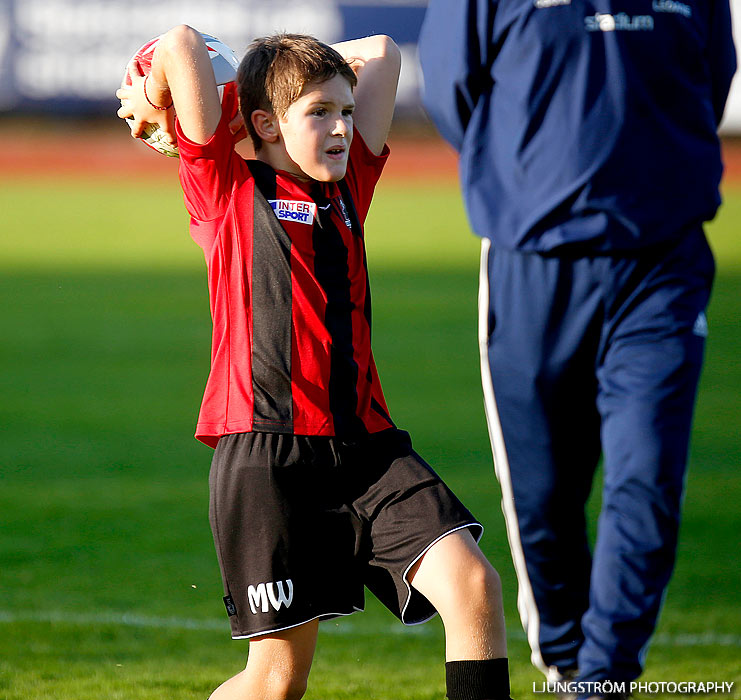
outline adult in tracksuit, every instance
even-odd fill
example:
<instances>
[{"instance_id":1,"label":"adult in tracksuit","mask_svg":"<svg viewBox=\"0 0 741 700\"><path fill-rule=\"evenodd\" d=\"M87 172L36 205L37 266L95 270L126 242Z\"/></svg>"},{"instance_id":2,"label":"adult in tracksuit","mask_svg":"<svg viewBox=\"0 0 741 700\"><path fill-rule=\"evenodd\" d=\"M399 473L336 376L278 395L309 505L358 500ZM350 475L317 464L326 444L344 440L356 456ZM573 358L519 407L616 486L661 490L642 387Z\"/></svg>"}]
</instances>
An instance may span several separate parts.
<instances>
[{"instance_id":1,"label":"adult in tracksuit","mask_svg":"<svg viewBox=\"0 0 741 700\"><path fill-rule=\"evenodd\" d=\"M707 330L705 314L715 267L702 227L718 209L722 164L717 131L736 64L727 0L430 0L420 42L427 109L443 136L460 152L460 174L469 220L482 239L480 321L484 393L495 464L519 586L518 606L532 651L533 663L552 679L576 676L584 689L605 680L628 681L638 677L674 564L692 413ZM605 462L602 507L593 553L588 545L584 510L600 454Z\"/></svg>"}]
</instances>

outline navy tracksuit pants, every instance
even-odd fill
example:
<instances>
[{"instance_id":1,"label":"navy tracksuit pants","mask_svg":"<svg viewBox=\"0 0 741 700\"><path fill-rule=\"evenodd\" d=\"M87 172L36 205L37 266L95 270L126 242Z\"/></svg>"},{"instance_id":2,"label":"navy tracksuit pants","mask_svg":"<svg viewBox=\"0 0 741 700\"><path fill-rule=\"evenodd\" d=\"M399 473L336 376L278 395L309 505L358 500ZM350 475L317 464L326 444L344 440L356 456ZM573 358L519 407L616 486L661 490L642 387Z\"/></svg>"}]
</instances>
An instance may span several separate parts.
<instances>
[{"instance_id":1,"label":"navy tracksuit pants","mask_svg":"<svg viewBox=\"0 0 741 700\"><path fill-rule=\"evenodd\" d=\"M518 606L533 653L533 662L544 671L579 668L579 681L631 680L641 674L644 650L652 634L674 564L691 422L707 327L704 314L714 275L714 260L702 232L698 228L671 245L614 256L547 255L495 250L483 239L480 299L480 333L484 390L496 470L502 488L503 508L519 583ZM604 467L602 506L593 552L588 542L584 508L601 454Z\"/></svg>"}]
</instances>

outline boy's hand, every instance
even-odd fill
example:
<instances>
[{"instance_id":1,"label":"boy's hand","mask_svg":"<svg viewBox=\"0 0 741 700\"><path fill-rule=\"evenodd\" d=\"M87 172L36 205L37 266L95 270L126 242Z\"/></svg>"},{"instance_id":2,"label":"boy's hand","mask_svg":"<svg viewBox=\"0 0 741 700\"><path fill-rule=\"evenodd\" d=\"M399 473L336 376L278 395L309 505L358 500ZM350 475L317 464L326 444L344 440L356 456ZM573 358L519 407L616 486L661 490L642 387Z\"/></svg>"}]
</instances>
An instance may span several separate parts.
<instances>
[{"instance_id":1,"label":"boy's hand","mask_svg":"<svg viewBox=\"0 0 741 700\"><path fill-rule=\"evenodd\" d=\"M381 153L390 128L394 110L395 99L401 64L401 54L399 48L387 35L376 35L332 45L348 62L358 77L358 83L354 92L355 103L354 122L369 149L377 155Z\"/></svg>"},{"instance_id":2,"label":"boy's hand","mask_svg":"<svg viewBox=\"0 0 741 700\"><path fill-rule=\"evenodd\" d=\"M158 86L151 77L147 80L145 93L145 78L137 61L132 61L128 70L131 81L131 86L124 85L116 91L116 97L121 100L121 106L116 115L123 119L131 119L130 125L132 137L139 138L147 124L155 124L163 130L170 144L176 144L175 127L175 112L172 107L165 109L156 109L153 104L160 105L164 107L172 103L169 93L169 89Z\"/></svg>"},{"instance_id":3,"label":"boy's hand","mask_svg":"<svg viewBox=\"0 0 741 700\"><path fill-rule=\"evenodd\" d=\"M235 145L239 142L247 137L247 132L243 116L240 110L238 109L235 117L229 122L229 128Z\"/></svg>"}]
</instances>

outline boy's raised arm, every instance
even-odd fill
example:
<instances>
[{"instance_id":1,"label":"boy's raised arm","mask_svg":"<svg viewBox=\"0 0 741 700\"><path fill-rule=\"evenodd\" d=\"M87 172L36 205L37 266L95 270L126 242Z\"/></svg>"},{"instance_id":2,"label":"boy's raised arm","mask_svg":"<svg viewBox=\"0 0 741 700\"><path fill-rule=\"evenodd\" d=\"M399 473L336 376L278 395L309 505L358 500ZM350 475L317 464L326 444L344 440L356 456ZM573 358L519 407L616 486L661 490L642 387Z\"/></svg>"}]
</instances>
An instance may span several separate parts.
<instances>
[{"instance_id":1,"label":"boy's raised arm","mask_svg":"<svg viewBox=\"0 0 741 700\"><path fill-rule=\"evenodd\" d=\"M401 55L398 47L390 37L383 35L377 35L335 44L332 46L348 61L358 77L358 83L354 92L355 103L354 122L371 151L376 155L380 154L386 141L392 121L397 87L401 64Z\"/></svg>"},{"instance_id":2,"label":"boy's raised arm","mask_svg":"<svg viewBox=\"0 0 741 700\"><path fill-rule=\"evenodd\" d=\"M179 25L162 36L153 54L151 71L145 83L137 64L129 67L133 86L120 88L115 95L122 100L122 107L117 111L120 118L133 117L132 136L139 137L146 123L155 123L162 127L174 142L175 138L173 109L161 109L171 104L175 106L180 127L184 135L196 143L205 143L214 133L221 117L221 106L214 74L204 41L199 32L186 25Z\"/></svg>"}]
</instances>

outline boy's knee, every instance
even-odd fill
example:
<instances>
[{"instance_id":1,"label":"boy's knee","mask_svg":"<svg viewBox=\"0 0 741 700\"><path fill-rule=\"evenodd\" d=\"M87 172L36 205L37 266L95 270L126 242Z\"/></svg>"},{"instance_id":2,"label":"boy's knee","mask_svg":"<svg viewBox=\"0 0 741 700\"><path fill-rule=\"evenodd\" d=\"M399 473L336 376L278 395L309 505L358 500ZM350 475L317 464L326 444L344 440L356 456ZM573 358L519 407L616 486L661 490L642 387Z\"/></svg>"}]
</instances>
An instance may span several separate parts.
<instances>
[{"instance_id":1,"label":"boy's knee","mask_svg":"<svg viewBox=\"0 0 741 700\"><path fill-rule=\"evenodd\" d=\"M293 677L284 680L276 689L278 692L271 696L278 700L301 700L307 689L307 679Z\"/></svg>"},{"instance_id":2,"label":"boy's knee","mask_svg":"<svg viewBox=\"0 0 741 700\"><path fill-rule=\"evenodd\" d=\"M260 700L300 700L306 692L308 678L304 675L292 675L284 669L277 668L273 669L257 668L254 664L251 668L249 664L246 669L224 683L212 693L209 700L228 700L254 698L260 698Z\"/></svg>"},{"instance_id":3,"label":"boy's knee","mask_svg":"<svg viewBox=\"0 0 741 700\"><path fill-rule=\"evenodd\" d=\"M481 555L456 568L454 577L448 580L436 606L445 628L446 638L446 655L449 660L498 658L506 656L506 641L502 603L502 587L499 575L486 559Z\"/></svg>"},{"instance_id":4,"label":"boy's knee","mask_svg":"<svg viewBox=\"0 0 741 700\"><path fill-rule=\"evenodd\" d=\"M490 563L482 558L469 568L465 577L465 582L466 594L469 600L478 600L484 605L491 607L498 607L501 605L502 591L502 586L500 576Z\"/></svg>"},{"instance_id":5,"label":"boy's knee","mask_svg":"<svg viewBox=\"0 0 741 700\"><path fill-rule=\"evenodd\" d=\"M262 683L263 687L260 697L264 700L300 700L304 695L307 689L307 678L302 675L283 673L279 671L275 671L266 675Z\"/></svg>"},{"instance_id":6,"label":"boy's knee","mask_svg":"<svg viewBox=\"0 0 741 700\"><path fill-rule=\"evenodd\" d=\"M247 664L244 673L248 681L246 685L250 692L244 697L265 700L300 700L306 692L316 641L318 621L313 621L282 632L255 638L251 641Z\"/></svg>"},{"instance_id":7,"label":"boy's knee","mask_svg":"<svg viewBox=\"0 0 741 700\"><path fill-rule=\"evenodd\" d=\"M413 571L412 583L438 610L442 614L444 608L460 610L462 604L466 609L501 608L502 589L500 577L470 536L455 534L442 540L422 559L417 569Z\"/></svg>"}]
</instances>

